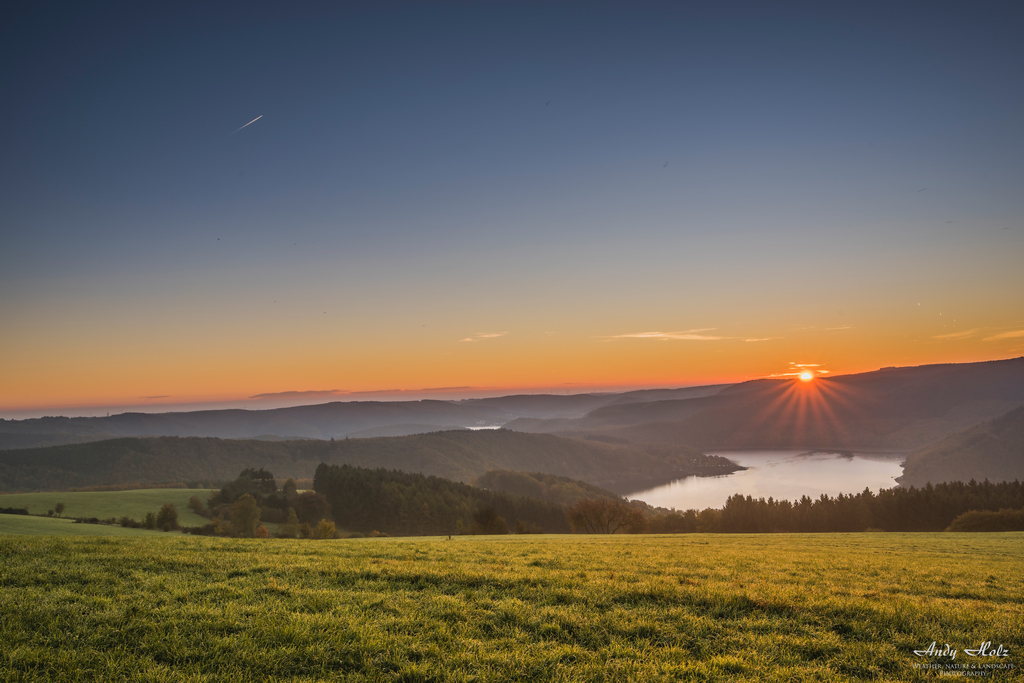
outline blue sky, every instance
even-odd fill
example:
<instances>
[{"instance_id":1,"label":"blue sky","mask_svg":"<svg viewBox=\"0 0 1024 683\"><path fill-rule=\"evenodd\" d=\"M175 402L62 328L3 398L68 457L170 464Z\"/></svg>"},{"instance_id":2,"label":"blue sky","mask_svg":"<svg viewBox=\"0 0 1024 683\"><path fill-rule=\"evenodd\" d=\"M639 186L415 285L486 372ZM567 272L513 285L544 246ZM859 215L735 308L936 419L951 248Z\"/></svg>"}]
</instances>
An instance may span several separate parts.
<instances>
[{"instance_id":1,"label":"blue sky","mask_svg":"<svg viewBox=\"0 0 1024 683\"><path fill-rule=\"evenodd\" d=\"M177 4L31 3L2 21L0 216L4 247L0 252L0 348L17 379L1 391L0 406L89 403L88 381L75 370L104 357L112 385L94 390L97 400L129 401L134 394L203 397L321 388L308 373L278 367L263 384L236 381L253 371L239 367L217 392L203 373L162 390L160 378L130 379L158 362L186 368L204 353L196 335L209 333L211 348L253 347L262 353L320 358L326 384L365 390L394 385L385 360L365 351L388 345L402 359L477 334L572 336L576 343L651 330L717 329L723 335L778 337L801 324L874 330L860 348L883 348L905 316L896 305L927 304L972 319L977 344L948 351L950 361L1016 354L1015 337L998 349L982 339L1024 327L1020 264L1024 219L1024 46L1020 3L653 3ZM586 368L546 380L523 369L526 364L557 365L558 349L510 347L488 359L509 368L508 378L453 368L450 385L583 382ZM799 347L703 372L707 359L681 360L664 381L764 374ZM347 357L367 357L365 369L332 368L321 338L332 334ZM849 345L821 352L840 370L874 364ZM138 366L118 370L120 341L131 338ZM942 352L898 348L896 360L935 360ZM439 385L409 370L407 388ZM636 384L660 381L648 367L635 373ZM620 372L596 380L629 382L629 361ZM414 335L414 324L437 329L437 339ZM941 335L936 317L918 336ZM272 327L291 330L291 348ZM68 359L55 370L46 354Z\"/></svg>"}]
</instances>

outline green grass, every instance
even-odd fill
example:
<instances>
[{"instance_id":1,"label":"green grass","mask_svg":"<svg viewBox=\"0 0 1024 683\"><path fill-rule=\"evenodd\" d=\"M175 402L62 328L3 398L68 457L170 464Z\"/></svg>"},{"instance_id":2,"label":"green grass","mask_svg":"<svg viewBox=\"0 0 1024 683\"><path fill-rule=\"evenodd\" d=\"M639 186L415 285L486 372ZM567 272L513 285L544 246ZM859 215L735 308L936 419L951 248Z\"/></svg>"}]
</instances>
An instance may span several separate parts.
<instances>
[{"instance_id":1,"label":"green grass","mask_svg":"<svg viewBox=\"0 0 1024 683\"><path fill-rule=\"evenodd\" d=\"M170 503L177 509L180 524L184 526L201 526L209 522L187 508L188 501L195 494L205 503L213 492L207 489L170 488L166 489L146 489L119 491L84 492L31 493L0 494L0 507L27 508L30 514L44 514L60 502L66 503L65 517L96 517L101 519L116 518L126 515L139 521L143 520L147 512L158 512L163 504Z\"/></svg>"},{"instance_id":2,"label":"green grass","mask_svg":"<svg viewBox=\"0 0 1024 683\"><path fill-rule=\"evenodd\" d=\"M0 681L71 680L208 681L218 680L559 681L767 680L772 681L927 680L936 675L913 667L923 661L911 653L935 641L961 649L956 663L971 663L961 650L986 641L1006 645L1014 655L999 662L1018 664L1024 637L1024 534L880 534L503 537L345 540L341 541L251 541L162 535L155 538L0 536ZM1016 680L1020 672L996 671L996 680Z\"/></svg>"}]
</instances>

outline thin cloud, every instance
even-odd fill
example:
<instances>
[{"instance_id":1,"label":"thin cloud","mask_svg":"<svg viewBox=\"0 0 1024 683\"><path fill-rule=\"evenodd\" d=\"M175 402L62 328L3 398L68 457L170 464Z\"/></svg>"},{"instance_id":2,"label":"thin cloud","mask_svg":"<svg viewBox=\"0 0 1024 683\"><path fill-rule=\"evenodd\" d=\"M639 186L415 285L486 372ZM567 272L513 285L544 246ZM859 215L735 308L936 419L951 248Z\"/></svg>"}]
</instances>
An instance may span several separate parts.
<instances>
[{"instance_id":1,"label":"thin cloud","mask_svg":"<svg viewBox=\"0 0 1024 683\"><path fill-rule=\"evenodd\" d=\"M848 325L843 326L824 328L828 331L830 331L852 329L852 326Z\"/></svg>"},{"instance_id":2,"label":"thin cloud","mask_svg":"<svg viewBox=\"0 0 1024 683\"><path fill-rule=\"evenodd\" d=\"M139 397L142 399L157 399L168 398L171 396L169 395L158 395L154 396L145 396Z\"/></svg>"},{"instance_id":3,"label":"thin cloud","mask_svg":"<svg viewBox=\"0 0 1024 683\"><path fill-rule=\"evenodd\" d=\"M979 329L973 329L962 331L933 336L933 339L963 339L974 335L980 331Z\"/></svg>"},{"instance_id":4,"label":"thin cloud","mask_svg":"<svg viewBox=\"0 0 1024 683\"><path fill-rule=\"evenodd\" d=\"M701 328L691 330L676 332L659 332L661 331L650 332L632 333L613 336L606 338L610 340L619 339L654 339L662 341L674 340L695 341L707 341L728 339L726 337L700 334L712 330L716 328Z\"/></svg>"},{"instance_id":5,"label":"thin cloud","mask_svg":"<svg viewBox=\"0 0 1024 683\"><path fill-rule=\"evenodd\" d=\"M1024 330L1016 330L1014 331L1007 331L984 339L984 341L997 341L1007 339L1014 339L1024 337Z\"/></svg>"},{"instance_id":6,"label":"thin cloud","mask_svg":"<svg viewBox=\"0 0 1024 683\"><path fill-rule=\"evenodd\" d=\"M768 341L773 339L775 338L750 338L743 340L746 342L757 342Z\"/></svg>"},{"instance_id":7,"label":"thin cloud","mask_svg":"<svg viewBox=\"0 0 1024 683\"><path fill-rule=\"evenodd\" d=\"M483 339L488 339L501 337L507 335L508 333L506 330L505 332L493 333L478 333L470 337L459 340L461 342L476 342Z\"/></svg>"},{"instance_id":8,"label":"thin cloud","mask_svg":"<svg viewBox=\"0 0 1024 683\"><path fill-rule=\"evenodd\" d=\"M290 391L266 393L250 396L249 399L262 399L299 398L307 398L330 397L347 394L348 392L337 390L314 390L310 391Z\"/></svg>"}]
</instances>

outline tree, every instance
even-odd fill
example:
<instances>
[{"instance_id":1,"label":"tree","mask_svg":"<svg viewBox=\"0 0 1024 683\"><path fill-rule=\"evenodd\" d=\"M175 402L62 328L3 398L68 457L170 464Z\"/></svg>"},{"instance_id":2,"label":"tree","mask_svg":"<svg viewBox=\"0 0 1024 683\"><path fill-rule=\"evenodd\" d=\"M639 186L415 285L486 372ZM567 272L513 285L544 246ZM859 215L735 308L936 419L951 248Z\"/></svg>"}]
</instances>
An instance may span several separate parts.
<instances>
[{"instance_id":1,"label":"tree","mask_svg":"<svg viewBox=\"0 0 1024 683\"><path fill-rule=\"evenodd\" d=\"M647 521L641 509L630 506L626 501L603 498L582 499L573 505L568 514L570 524L576 533L643 533L647 527Z\"/></svg>"},{"instance_id":2,"label":"tree","mask_svg":"<svg viewBox=\"0 0 1024 683\"><path fill-rule=\"evenodd\" d=\"M62 501L56 504L54 510L58 516L62 516L62 515L66 508L65 504Z\"/></svg>"},{"instance_id":3,"label":"tree","mask_svg":"<svg viewBox=\"0 0 1024 683\"><path fill-rule=\"evenodd\" d=\"M298 495L296 482L294 478L288 478L285 482L282 488L282 492L286 499L288 499Z\"/></svg>"},{"instance_id":4,"label":"tree","mask_svg":"<svg viewBox=\"0 0 1024 683\"><path fill-rule=\"evenodd\" d=\"M156 516L155 522L155 526L165 532L179 528L178 519L178 514L173 504L167 503L162 506L159 512Z\"/></svg>"},{"instance_id":5,"label":"tree","mask_svg":"<svg viewBox=\"0 0 1024 683\"><path fill-rule=\"evenodd\" d=\"M236 535L244 537L251 538L255 536L260 519L261 511L253 497L248 494L243 494L231 507L231 520L233 529Z\"/></svg>"},{"instance_id":6,"label":"tree","mask_svg":"<svg viewBox=\"0 0 1024 683\"><path fill-rule=\"evenodd\" d=\"M147 512L143 524L144 528L152 530L156 528L156 514L152 512Z\"/></svg>"}]
</instances>

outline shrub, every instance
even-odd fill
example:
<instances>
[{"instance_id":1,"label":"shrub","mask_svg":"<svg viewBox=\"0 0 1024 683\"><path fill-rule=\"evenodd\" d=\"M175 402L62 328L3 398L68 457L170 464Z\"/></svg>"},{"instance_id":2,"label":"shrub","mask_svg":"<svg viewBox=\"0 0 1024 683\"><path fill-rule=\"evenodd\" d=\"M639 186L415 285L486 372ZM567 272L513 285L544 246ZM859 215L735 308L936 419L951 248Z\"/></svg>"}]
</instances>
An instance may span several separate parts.
<instances>
[{"instance_id":1,"label":"shrub","mask_svg":"<svg viewBox=\"0 0 1024 683\"><path fill-rule=\"evenodd\" d=\"M995 532L1024 531L1024 509L1002 509L997 512L972 510L964 513L955 518L946 531L955 532Z\"/></svg>"},{"instance_id":2,"label":"shrub","mask_svg":"<svg viewBox=\"0 0 1024 683\"><path fill-rule=\"evenodd\" d=\"M336 531L334 522L332 522L326 519L321 519L316 530L316 537L319 539L327 539L334 538Z\"/></svg>"},{"instance_id":3,"label":"shrub","mask_svg":"<svg viewBox=\"0 0 1024 683\"><path fill-rule=\"evenodd\" d=\"M155 529L157 525L157 517L155 513L151 512L147 512L143 524L144 528L149 529Z\"/></svg>"},{"instance_id":4,"label":"shrub","mask_svg":"<svg viewBox=\"0 0 1024 683\"><path fill-rule=\"evenodd\" d=\"M255 534L255 538L266 538L270 535L267 529L263 524L259 524L256 529Z\"/></svg>"},{"instance_id":5,"label":"shrub","mask_svg":"<svg viewBox=\"0 0 1024 683\"><path fill-rule=\"evenodd\" d=\"M313 537L313 531L310 525L306 522L302 522L298 527L298 531L300 538L308 539Z\"/></svg>"},{"instance_id":6,"label":"shrub","mask_svg":"<svg viewBox=\"0 0 1024 683\"><path fill-rule=\"evenodd\" d=\"M121 527L130 528L134 527L137 523L130 517L126 516L122 516L119 521Z\"/></svg>"}]
</instances>

